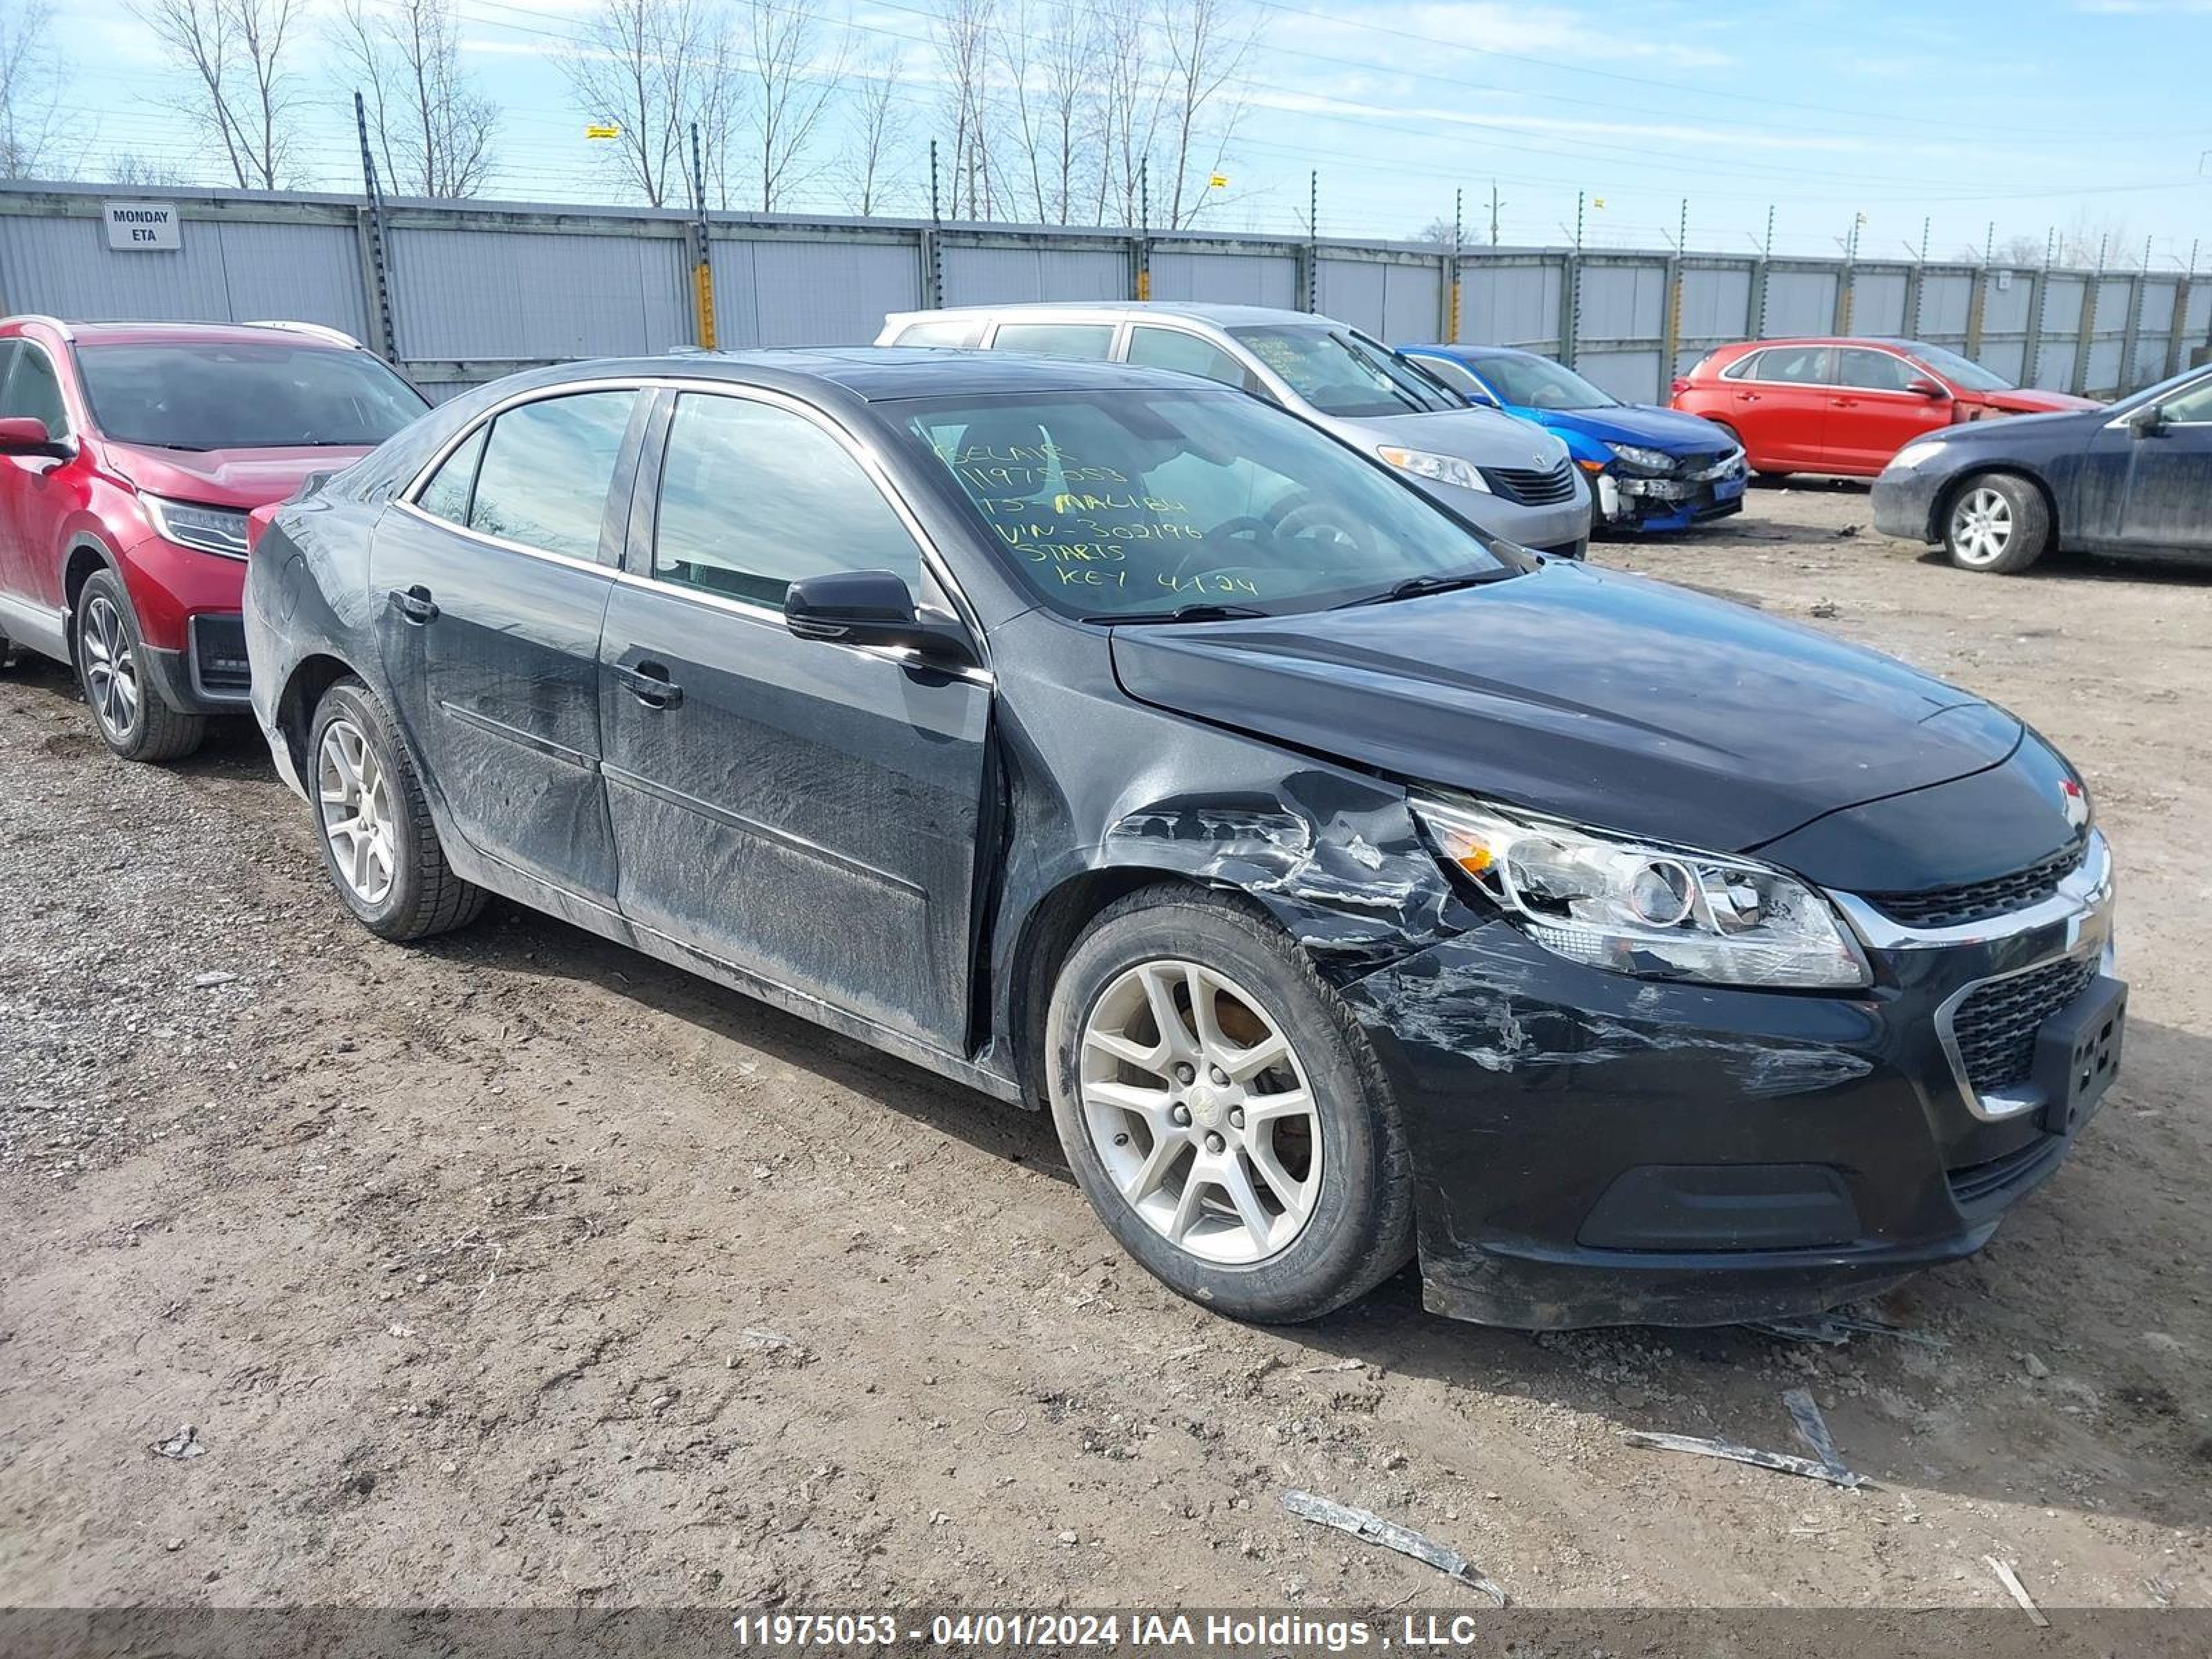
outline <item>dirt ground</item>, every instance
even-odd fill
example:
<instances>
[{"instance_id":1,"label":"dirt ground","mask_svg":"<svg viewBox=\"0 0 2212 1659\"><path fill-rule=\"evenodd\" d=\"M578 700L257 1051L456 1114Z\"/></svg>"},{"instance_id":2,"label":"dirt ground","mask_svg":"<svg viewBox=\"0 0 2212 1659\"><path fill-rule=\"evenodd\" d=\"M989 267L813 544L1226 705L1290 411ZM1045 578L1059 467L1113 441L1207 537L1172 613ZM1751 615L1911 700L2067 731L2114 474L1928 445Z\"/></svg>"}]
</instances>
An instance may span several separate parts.
<instances>
[{"instance_id":1,"label":"dirt ground","mask_svg":"<svg viewBox=\"0 0 2212 1659\"><path fill-rule=\"evenodd\" d=\"M1449 1603L1472 1595L1424 1566L1291 1518L1279 1499L1292 1486L1372 1509L1460 1548L1523 1605L2004 1605L1995 1553L2047 1605L2212 1606L2212 1116L2207 824L2212 823L2212 576L2061 562L2025 580L1966 576L1872 533L1863 490L1758 489L1741 520L1678 543L1602 546L1600 558L1729 595L1893 652L2002 702L2062 745L2088 774L2122 870L2122 966L2134 989L2125 1076L2083 1147L1977 1260L1922 1278L1876 1310L1930 1340L1814 1346L1742 1331L1625 1330L1531 1339L1425 1316L1410 1277L1314 1328L1244 1329L1171 1297L1113 1248L1070 1182L1048 1125L513 906L428 949L386 945L349 922L326 887L305 817L243 722L174 770L111 763L59 670L19 664L0 690L0 1604ZM1864 1492L1621 1443L1622 1429L1665 1429L1796 1452L1782 1390L1814 1393ZM203 1455L155 1453L189 1423Z\"/></svg>"}]
</instances>

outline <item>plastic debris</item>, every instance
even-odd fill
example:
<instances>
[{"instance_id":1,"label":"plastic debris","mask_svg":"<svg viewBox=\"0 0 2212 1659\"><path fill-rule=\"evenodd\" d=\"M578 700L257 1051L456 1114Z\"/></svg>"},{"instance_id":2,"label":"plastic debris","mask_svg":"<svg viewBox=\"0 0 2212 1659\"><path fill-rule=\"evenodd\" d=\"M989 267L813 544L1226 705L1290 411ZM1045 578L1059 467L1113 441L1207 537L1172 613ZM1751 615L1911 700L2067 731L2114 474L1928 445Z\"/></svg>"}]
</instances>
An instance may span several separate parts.
<instances>
[{"instance_id":1,"label":"plastic debris","mask_svg":"<svg viewBox=\"0 0 2212 1659\"><path fill-rule=\"evenodd\" d=\"M173 1460L183 1460L198 1457L204 1455L206 1449L198 1439L195 1425L185 1424L180 1425L176 1434L166 1440L154 1443L152 1449L158 1455Z\"/></svg>"},{"instance_id":2,"label":"plastic debris","mask_svg":"<svg viewBox=\"0 0 2212 1659\"><path fill-rule=\"evenodd\" d=\"M1300 1490L1289 1490L1283 1494L1283 1504L1291 1513L1304 1519L1343 1531L1366 1543L1379 1546L1420 1561L1490 1598L1501 1608L1508 1605L1506 1595L1497 1584L1474 1567L1463 1555L1421 1534L1366 1510L1348 1507Z\"/></svg>"},{"instance_id":3,"label":"plastic debris","mask_svg":"<svg viewBox=\"0 0 2212 1659\"><path fill-rule=\"evenodd\" d=\"M1816 1343L1826 1346L1844 1346L1853 1334L1878 1334L1932 1348L1948 1347L1948 1340L1938 1335L1911 1330L1881 1320L1841 1313L1827 1313L1799 1318L1747 1322L1745 1328L1782 1340Z\"/></svg>"},{"instance_id":4,"label":"plastic debris","mask_svg":"<svg viewBox=\"0 0 2212 1659\"><path fill-rule=\"evenodd\" d=\"M1796 1389L1785 1391L1781 1399L1794 1419L1799 1437L1828 1468L1848 1475L1850 1472L1841 1458L1821 1411L1808 1389Z\"/></svg>"},{"instance_id":5,"label":"plastic debris","mask_svg":"<svg viewBox=\"0 0 2212 1659\"><path fill-rule=\"evenodd\" d=\"M1852 1471L1789 1455L1772 1453L1723 1441L1674 1434L1631 1430L1620 1431L1626 1443L1651 1449L1673 1450L1736 1462L1774 1471L1821 1480L1838 1486L1853 1489L1875 1484Z\"/></svg>"},{"instance_id":6,"label":"plastic debris","mask_svg":"<svg viewBox=\"0 0 2212 1659\"><path fill-rule=\"evenodd\" d=\"M1984 1555L1984 1561L2019 1606L2028 1616L2037 1628L2047 1628L2050 1622L2035 1603L2011 1565L1995 1557Z\"/></svg>"}]
</instances>

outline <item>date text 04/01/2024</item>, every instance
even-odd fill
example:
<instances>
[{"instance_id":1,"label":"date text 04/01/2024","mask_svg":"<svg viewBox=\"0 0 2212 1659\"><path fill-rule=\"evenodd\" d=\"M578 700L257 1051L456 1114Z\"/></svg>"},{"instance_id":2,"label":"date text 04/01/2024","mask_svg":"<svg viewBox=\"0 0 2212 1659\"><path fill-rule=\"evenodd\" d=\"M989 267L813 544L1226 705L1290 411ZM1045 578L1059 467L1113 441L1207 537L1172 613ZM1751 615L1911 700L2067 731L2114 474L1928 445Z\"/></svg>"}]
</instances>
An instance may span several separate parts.
<instances>
[{"instance_id":1,"label":"date text 04/01/2024","mask_svg":"<svg viewBox=\"0 0 2212 1659\"><path fill-rule=\"evenodd\" d=\"M741 1646L817 1648L823 1645L861 1648L926 1641L935 1647L984 1649L1164 1647L1219 1650L1298 1649L1333 1653L1392 1649L1427 1650L1468 1645L1478 1637L1475 1614L1402 1613L1393 1626L1358 1617L1323 1617L1304 1613L1234 1613L1025 1612L1000 1610L978 1613L938 1613L923 1620L889 1614L831 1617L789 1613L740 1616L732 1624Z\"/></svg>"}]
</instances>

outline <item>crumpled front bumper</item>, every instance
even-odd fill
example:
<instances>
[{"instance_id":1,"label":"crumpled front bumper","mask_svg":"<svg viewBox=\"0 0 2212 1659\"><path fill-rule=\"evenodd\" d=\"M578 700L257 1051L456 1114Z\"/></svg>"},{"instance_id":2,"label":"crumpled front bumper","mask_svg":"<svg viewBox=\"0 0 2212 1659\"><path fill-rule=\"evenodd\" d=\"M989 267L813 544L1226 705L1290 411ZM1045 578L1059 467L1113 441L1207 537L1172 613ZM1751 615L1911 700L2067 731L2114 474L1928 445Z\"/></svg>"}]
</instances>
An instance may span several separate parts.
<instances>
[{"instance_id":1,"label":"crumpled front bumper","mask_svg":"<svg viewBox=\"0 0 2212 1659\"><path fill-rule=\"evenodd\" d=\"M1686 477L1656 477L1626 471L1614 465L1591 477L1596 521L1610 531L1651 534L1679 530L1741 511L1747 476L1740 454L1731 461Z\"/></svg>"},{"instance_id":2,"label":"crumpled front bumper","mask_svg":"<svg viewBox=\"0 0 2212 1659\"><path fill-rule=\"evenodd\" d=\"M1644 980L1584 967L1549 953L1504 921L1490 921L1346 988L1405 1111L1416 1172L1420 1260L1427 1304L1446 1315L1526 1329L1621 1323L1717 1324L1814 1311L1881 1290L1923 1267L1970 1255L1986 1243L2006 1210L2062 1163L2082 1123L2054 1128L2033 1103L1984 1103L1953 1058L1939 1017L1969 986L2033 965L2076 958L2109 967L2110 884L2087 878L2032 923L1916 936L1846 901L1856 926L1863 915L1875 983L1850 994L1754 990Z\"/></svg>"}]
</instances>

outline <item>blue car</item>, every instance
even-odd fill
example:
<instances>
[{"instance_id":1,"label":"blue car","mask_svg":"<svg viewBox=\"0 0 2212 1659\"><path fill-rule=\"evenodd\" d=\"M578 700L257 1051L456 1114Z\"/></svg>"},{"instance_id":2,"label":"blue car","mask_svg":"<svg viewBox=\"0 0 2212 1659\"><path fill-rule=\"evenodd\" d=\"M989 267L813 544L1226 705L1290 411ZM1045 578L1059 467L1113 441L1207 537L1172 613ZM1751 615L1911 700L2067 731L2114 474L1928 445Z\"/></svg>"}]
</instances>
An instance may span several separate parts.
<instances>
[{"instance_id":1,"label":"blue car","mask_svg":"<svg viewBox=\"0 0 2212 1659\"><path fill-rule=\"evenodd\" d=\"M1680 530L1740 511L1747 476L1743 452L1726 430L1699 417L1661 407L1624 404L1565 367L1535 353L1501 347L1431 344L1401 347L1404 355L1476 404L1498 408L1544 427L1559 435L1593 486L1593 528L1644 533Z\"/></svg>"}]
</instances>

